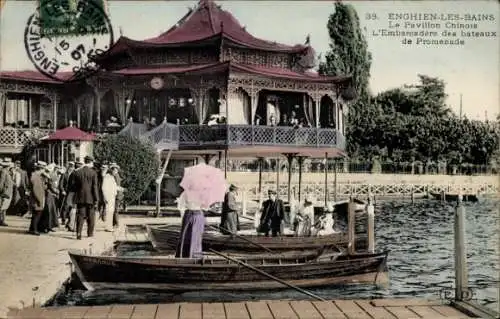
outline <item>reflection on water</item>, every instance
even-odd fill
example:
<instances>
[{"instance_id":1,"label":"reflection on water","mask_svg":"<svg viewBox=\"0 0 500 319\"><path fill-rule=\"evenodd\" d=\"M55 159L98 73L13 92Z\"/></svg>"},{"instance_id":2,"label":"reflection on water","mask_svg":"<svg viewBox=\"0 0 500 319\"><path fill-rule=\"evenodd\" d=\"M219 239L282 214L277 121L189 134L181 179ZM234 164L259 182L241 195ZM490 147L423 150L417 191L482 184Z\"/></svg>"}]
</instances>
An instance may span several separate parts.
<instances>
[{"instance_id":1,"label":"reflection on water","mask_svg":"<svg viewBox=\"0 0 500 319\"><path fill-rule=\"evenodd\" d=\"M388 287L375 287L371 285L338 287L334 289L330 288L310 289L313 293L328 298L411 297L438 297L441 289L454 286L453 230L454 210L452 204L435 201L419 201L414 204L402 201L385 201L376 204L376 244L378 249L389 249L389 273L390 283ZM467 215L467 249L470 285L475 291L474 299L498 311L499 276L499 210L500 206L498 200L486 200L480 203L465 203ZM59 304L98 305L117 303L141 303L187 301L228 301L270 299L304 299L309 298L291 289L277 292L256 292L248 293L234 292L197 292L181 294L169 294L143 291L139 292L121 291L95 291L91 292L73 291L59 297L55 302ZM148 254L148 247L144 246L139 251L124 253L137 255Z\"/></svg>"}]
</instances>

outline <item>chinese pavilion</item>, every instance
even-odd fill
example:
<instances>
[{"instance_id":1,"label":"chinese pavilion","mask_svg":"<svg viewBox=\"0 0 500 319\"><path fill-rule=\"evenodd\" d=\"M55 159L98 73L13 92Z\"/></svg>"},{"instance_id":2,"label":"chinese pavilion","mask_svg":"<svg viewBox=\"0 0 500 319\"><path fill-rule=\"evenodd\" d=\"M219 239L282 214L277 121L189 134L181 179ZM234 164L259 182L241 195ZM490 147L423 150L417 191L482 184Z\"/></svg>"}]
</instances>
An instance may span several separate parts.
<instances>
[{"instance_id":1,"label":"chinese pavilion","mask_svg":"<svg viewBox=\"0 0 500 319\"><path fill-rule=\"evenodd\" d=\"M138 41L122 36L107 52L96 61L102 68L98 73L80 83L59 83L34 71L2 72L0 86L0 153L18 153L28 133L36 128L38 132L69 126L71 121L84 130L105 131L112 127L121 126L123 134L148 135L158 142L178 138L178 150L173 152L172 158L191 158L202 155L206 158L225 152L226 157L274 157L284 153L316 157L335 157L344 153L344 123L347 110L343 91L350 86L350 76L333 77L321 76L311 71L315 63L315 53L306 38L305 44L287 45L254 37L233 16L211 0L202 0L167 31L156 37Z\"/></svg>"}]
</instances>

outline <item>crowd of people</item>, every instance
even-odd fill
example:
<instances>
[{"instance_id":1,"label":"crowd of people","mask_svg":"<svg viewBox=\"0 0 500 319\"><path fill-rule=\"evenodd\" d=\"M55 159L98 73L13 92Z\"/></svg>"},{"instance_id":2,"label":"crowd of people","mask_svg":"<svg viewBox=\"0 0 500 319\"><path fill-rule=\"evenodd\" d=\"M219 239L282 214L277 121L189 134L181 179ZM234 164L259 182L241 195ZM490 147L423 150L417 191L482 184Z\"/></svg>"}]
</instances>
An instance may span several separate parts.
<instances>
[{"instance_id":1,"label":"crowd of people","mask_svg":"<svg viewBox=\"0 0 500 319\"><path fill-rule=\"evenodd\" d=\"M314 212L314 204L312 199L308 194L302 203L292 201L289 210L285 210L285 203L277 197L276 191L268 190L268 199L263 202L261 208L255 217L258 222L257 233L267 236L271 235L275 237L284 235L284 229L287 225L295 236L322 236L334 233L334 207L330 202L325 209L324 213L316 218ZM177 200L178 205L182 218L181 235L178 241L176 257L189 258L202 256L202 241L205 225L204 208L189 199L184 191ZM221 219L219 227L221 234L235 236L240 229L239 216L241 212L241 206L237 201L238 186L231 184L222 204Z\"/></svg>"},{"instance_id":2,"label":"crowd of people","mask_svg":"<svg viewBox=\"0 0 500 319\"><path fill-rule=\"evenodd\" d=\"M66 167L59 167L53 163L49 164L42 161L36 162L30 172L22 169L19 161L13 162L8 158L0 161L1 168L0 173L0 226L6 226L5 217L7 209L20 216L31 214L31 221L28 232L36 236L55 231L60 227L64 227L67 231L76 232L76 239L82 239L82 232L85 221L87 225L87 237L93 237L95 229L97 212L104 225L105 231L112 232L119 224L118 208L122 206L124 190L121 186L120 168L116 163L102 164L94 163L92 156L86 156L83 163L79 162L68 162Z\"/></svg>"}]
</instances>

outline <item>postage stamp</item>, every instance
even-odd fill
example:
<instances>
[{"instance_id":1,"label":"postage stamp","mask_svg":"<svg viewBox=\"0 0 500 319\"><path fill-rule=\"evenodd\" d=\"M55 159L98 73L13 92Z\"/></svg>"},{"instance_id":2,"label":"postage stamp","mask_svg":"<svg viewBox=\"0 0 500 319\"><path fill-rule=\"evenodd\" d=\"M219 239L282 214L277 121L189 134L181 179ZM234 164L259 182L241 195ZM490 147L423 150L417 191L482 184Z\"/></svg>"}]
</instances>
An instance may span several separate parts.
<instances>
[{"instance_id":1,"label":"postage stamp","mask_svg":"<svg viewBox=\"0 0 500 319\"><path fill-rule=\"evenodd\" d=\"M88 76L96 72L100 68L94 59L108 50L112 45L114 41L113 31L110 20L103 8L102 0L40 0L38 9L29 17L24 34L24 41L26 53L33 64L40 72L54 79L61 81L74 81Z\"/></svg>"}]
</instances>

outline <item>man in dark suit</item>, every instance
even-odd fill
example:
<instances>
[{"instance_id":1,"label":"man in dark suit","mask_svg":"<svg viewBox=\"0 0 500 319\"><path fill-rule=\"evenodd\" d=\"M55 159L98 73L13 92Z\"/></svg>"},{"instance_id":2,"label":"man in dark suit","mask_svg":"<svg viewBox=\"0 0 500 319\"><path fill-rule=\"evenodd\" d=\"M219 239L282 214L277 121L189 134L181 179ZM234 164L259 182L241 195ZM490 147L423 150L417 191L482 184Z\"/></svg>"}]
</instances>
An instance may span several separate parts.
<instances>
[{"instance_id":1,"label":"man in dark suit","mask_svg":"<svg viewBox=\"0 0 500 319\"><path fill-rule=\"evenodd\" d=\"M81 239L81 234L83 227L84 219L87 219L87 233L88 237L93 237L95 222L95 210L97 207L99 200L98 177L93 165L93 158L87 155L84 159L84 166L76 171L72 175L70 188L74 193L74 198L73 200L77 207L77 239Z\"/></svg>"},{"instance_id":2,"label":"man in dark suit","mask_svg":"<svg viewBox=\"0 0 500 319\"><path fill-rule=\"evenodd\" d=\"M262 214L260 220L260 224L258 232L263 233L268 236L270 231L272 232L272 236L274 237L281 233L281 225L284 218L284 205L282 201L276 197L276 192L270 189L268 192L269 199L264 202L262 209Z\"/></svg>"}]
</instances>

